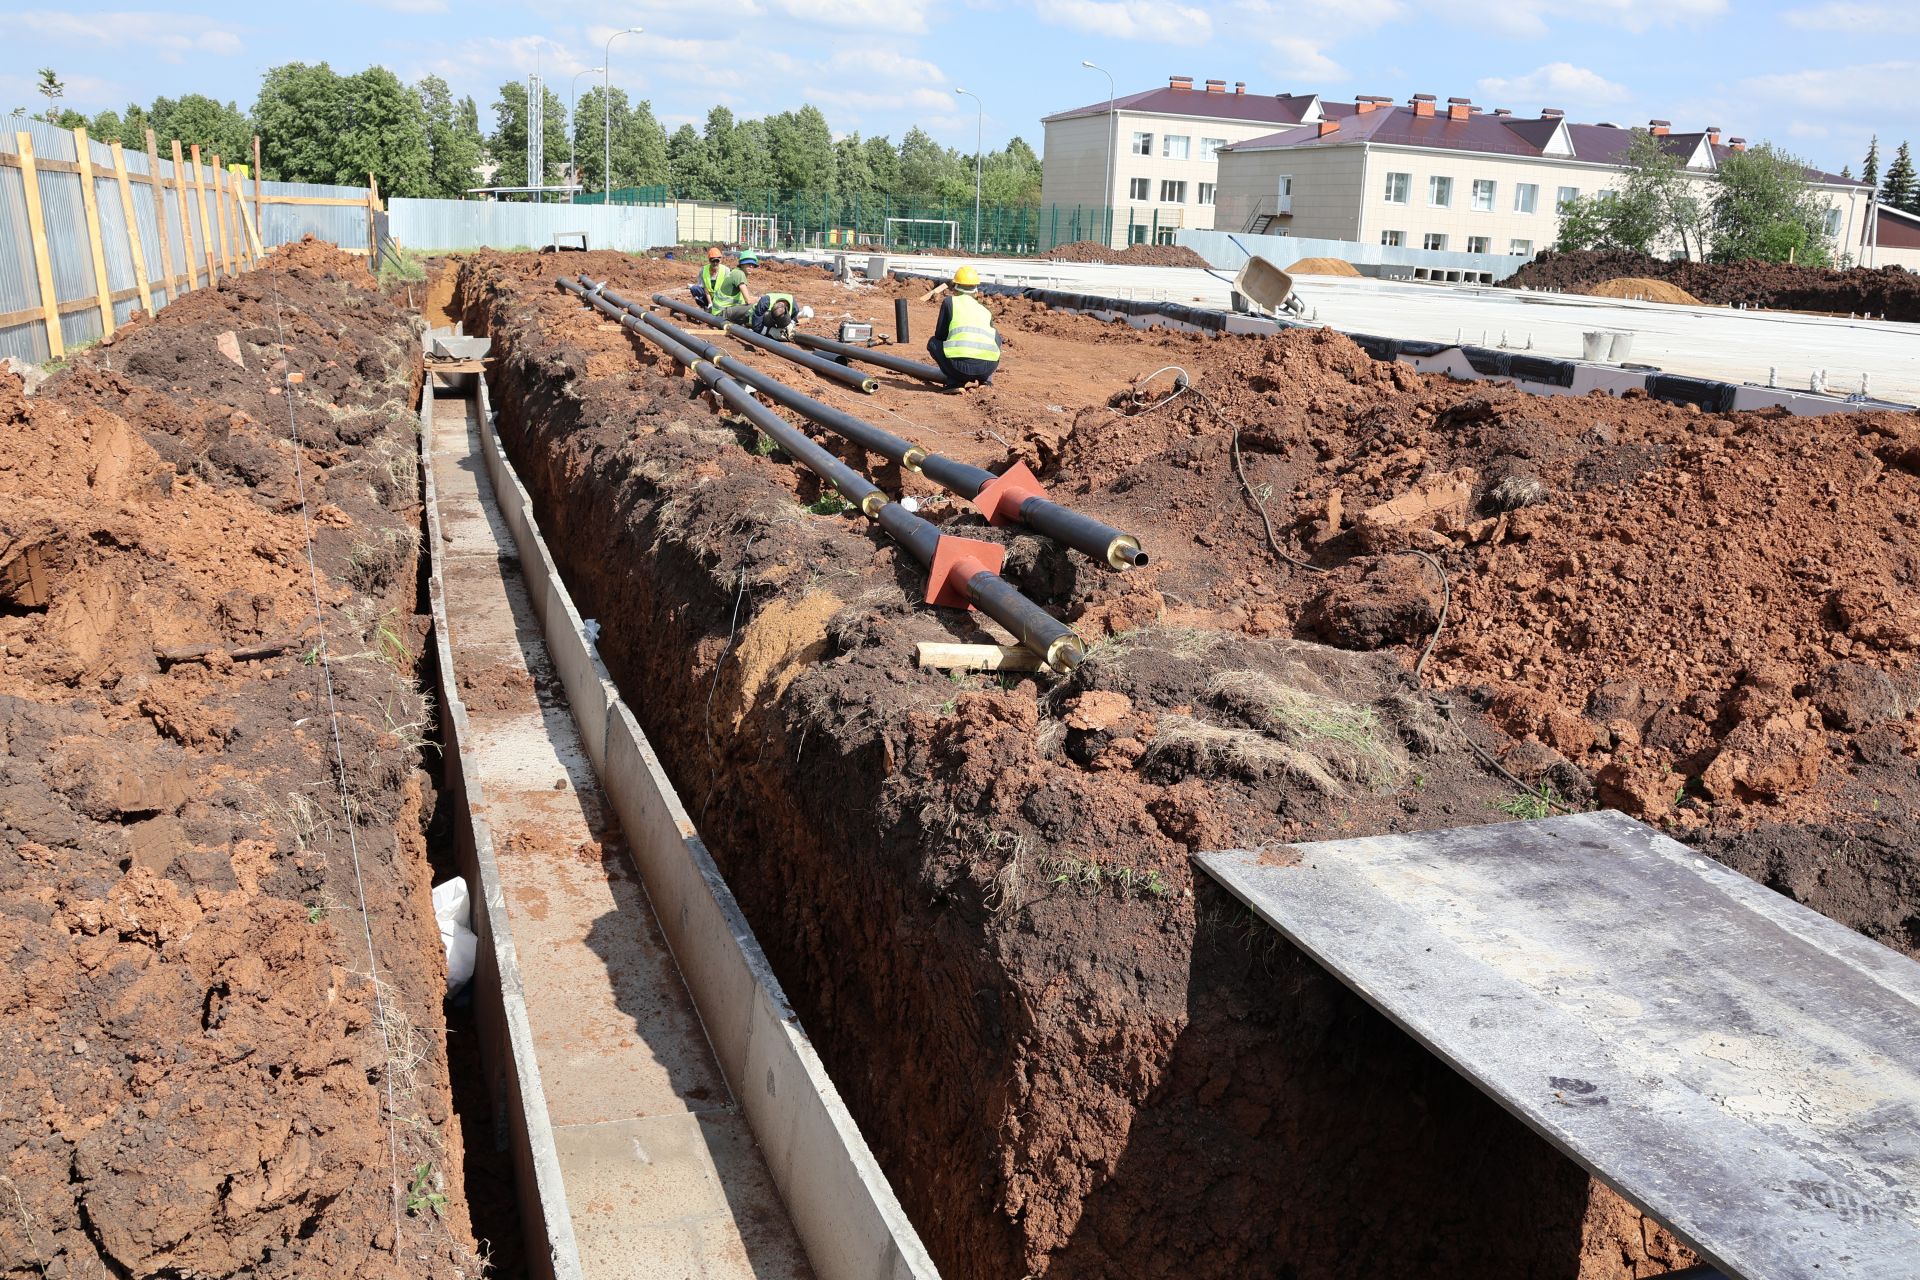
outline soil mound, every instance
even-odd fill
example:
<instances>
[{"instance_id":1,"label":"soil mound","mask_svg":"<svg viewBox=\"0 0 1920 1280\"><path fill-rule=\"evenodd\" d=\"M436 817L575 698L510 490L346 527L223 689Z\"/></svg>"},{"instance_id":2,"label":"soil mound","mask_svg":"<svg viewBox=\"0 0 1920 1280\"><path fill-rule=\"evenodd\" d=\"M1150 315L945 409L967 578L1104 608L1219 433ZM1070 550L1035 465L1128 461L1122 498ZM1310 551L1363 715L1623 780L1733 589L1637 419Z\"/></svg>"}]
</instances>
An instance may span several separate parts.
<instances>
[{"instance_id":1,"label":"soil mound","mask_svg":"<svg viewBox=\"0 0 1920 1280\"><path fill-rule=\"evenodd\" d=\"M1655 279L1677 286L1704 303L1830 313L1883 315L1889 320L1920 321L1920 275L1897 267L1833 269L1747 261L1724 264L1661 260L1631 252L1578 251L1565 253L1546 251L1501 283L1504 287L1582 292L1617 278Z\"/></svg>"},{"instance_id":2,"label":"soil mound","mask_svg":"<svg viewBox=\"0 0 1920 1280\"><path fill-rule=\"evenodd\" d=\"M1133 244L1120 251L1093 241L1078 241L1054 247L1043 256L1054 260L1079 263L1099 263L1129 265L1185 267L1206 269L1210 264L1201 255L1188 247L1176 245Z\"/></svg>"},{"instance_id":3,"label":"soil mound","mask_svg":"<svg viewBox=\"0 0 1920 1280\"><path fill-rule=\"evenodd\" d=\"M1349 262L1343 259L1323 257L1308 257L1296 261L1285 269L1289 275L1309 275L1343 277L1358 277L1362 274Z\"/></svg>"},{"instance_id":4,"label":"soil mound","mask_svg":"<svg viewBox=\"0 0 1920 1280\"><path fill-rule=\"evenodd\" d=\"M1643 277L1621 277L1579 290L1586 295L1618 299L1680 304L1700 305L1700 300L1679 287L1662 280Z\"/></svg>"}]
</instances>

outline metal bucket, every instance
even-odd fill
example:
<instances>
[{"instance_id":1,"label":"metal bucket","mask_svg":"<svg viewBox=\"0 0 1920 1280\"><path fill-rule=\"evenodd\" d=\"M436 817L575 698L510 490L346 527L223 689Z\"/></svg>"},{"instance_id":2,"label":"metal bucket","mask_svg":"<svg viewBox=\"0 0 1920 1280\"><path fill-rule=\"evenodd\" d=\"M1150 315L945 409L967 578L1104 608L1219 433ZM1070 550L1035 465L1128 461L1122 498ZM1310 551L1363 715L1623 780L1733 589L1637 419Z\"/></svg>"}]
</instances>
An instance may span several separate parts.
<instances>
[{"instance_id":1,"label":"metal bucket","mask_svg":"<svg viewBox=\"0 0 1920 1280\"><path fill-rule=\"evenodd\" d=\"M1607 360L1611 352L1613 336L1609 331L1585 331L1583 335L1582 358L1587 361L1596 362L1603 362Z\"/></svg>"}]
</instances>

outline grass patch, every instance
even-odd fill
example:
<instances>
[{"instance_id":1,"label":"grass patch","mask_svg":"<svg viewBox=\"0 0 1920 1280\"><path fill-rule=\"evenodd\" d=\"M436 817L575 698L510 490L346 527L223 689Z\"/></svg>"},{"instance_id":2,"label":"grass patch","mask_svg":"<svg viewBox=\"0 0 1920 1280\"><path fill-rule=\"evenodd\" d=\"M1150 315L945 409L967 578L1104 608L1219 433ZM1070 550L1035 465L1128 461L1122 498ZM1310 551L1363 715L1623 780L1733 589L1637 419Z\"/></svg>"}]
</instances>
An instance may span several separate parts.
<instances>
[{"instance_id":1,"label":"grass patch","mask_svg":"<svg viewBox=\"0 0 1920 1280\"><path fill-rule=\"evenodd\" d=\"M424 263L424 254L417 250L408 249L389 243L383 255L377 274L378 283L383 287L397 284L418 283L426 280L427 274Z\"/></svg>"},{"instance_id":2,"label":"grass patch","mask_svg":"<svg viewBox=\"0 0 1920 1280\"><path fill-rule=\"evenodd\" d=\"M442 1213L447 1203L447 1197L440 1189L440 1178L432 1162L428 1161L415 1166L411 1175L407 1192L406 1206L409 1216L416 1216L429 1211L436 1216Z\"/></svg>"},{"instance_id":3,"label":"grass patch","mask_svg":"<svg viewBox=\"0 0 1920 1280\"><path fill-rule=\"evenodd\" d=\"M837 516L853 508L853 504L844 499L836 490L827 487L813 502L806 504L806 510L815 515Z\"/></svg>"},{"instance_id":4,"label":"grass patch","mask_svg":"<svg viewBox=\"0 0 1920 1280\"><path fill-rule=\"evenodd\" d=\"M1160 900L1170 895L1171 889L1158 869L1103 863L1096 859L1068 856L1040 858L1039 863L1051 886L1097 893L1110 892L1123 899Z\"/></svg>"},{"instance_id":5,"label":"grass patch","mask_svg":"<svg viewBox=\"0 0 1920 1280\"><path fill-rule=\"evenodd\" d=\"M1523 820L1536 820L1548 817L1558 808L1566 808L1563 799L1551 785L1543 783L1536 787L1496 803L1493 807L1513 818Z\"/></svg>"}]
</instances>

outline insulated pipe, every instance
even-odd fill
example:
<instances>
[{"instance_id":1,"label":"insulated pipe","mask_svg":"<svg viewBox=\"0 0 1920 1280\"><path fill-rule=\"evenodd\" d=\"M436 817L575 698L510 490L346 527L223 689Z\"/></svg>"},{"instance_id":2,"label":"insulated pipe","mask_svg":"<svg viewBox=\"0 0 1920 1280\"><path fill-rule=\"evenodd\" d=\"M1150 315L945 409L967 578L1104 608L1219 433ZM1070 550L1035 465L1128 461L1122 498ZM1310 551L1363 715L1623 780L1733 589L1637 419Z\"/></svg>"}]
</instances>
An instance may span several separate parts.
<instances>
[{"instance_id":1,"label":"insulated pipe","mask_svg":"<svg viewBox=\"0 0 1920 1280\"><path fill-rule=\"evenodd\" d=\"M985 469L928 451L854 416L798 392L652 313L639 313L643 323L656 327L677 343L692 350L789 409L865 448L918 471L936 484L970 501L998 477ZM1120 570L1147 565L1149 559L1134 536L1039 496L1029 496L1012 514L1015 520L1054 540ZM598 292L608 301L633 313L633 304L602 288Z\"/></svg>"},{"instance_id":2,"label":"insulated pipe","mask_svg":"<svg viewBox=\"0 0 1920 1280\"><path fill-rule=\"evenodd\" d=\"M903 345L910 342L909 325L909 311L907 298L895 298L894 312L895 316L896 342Z\"/></svg>"},{"instance_id":3,"label":"insulated pipe","mask_svg":"<svg viewBox=\"0 0 1920 1280\"><path fill-rule=\"evenodd\" d=\"M794 341L804 347L829 353L843 359L859 361L924 381L944 386L947 382L946 376L937 367L888 353L844 343L810 334L795 332Z\"/></svg>"},{"instance_id":4,"label":"insulated pipe","mask_svg":"<svg viewBox=\"0 0 1920 1280\"><path fill-rule=\"evenodd\" d=\"M711 314L664 294L658 293L651 296L654 302L698 323L721 329L731 336L802 366L824 377L865 393L872 393L878 389L878 382L859 371L791 345L773 340L746 327L726 322ZM581 283L590 289L595 286L586 285L586 277L581 276Z\"/></svg>"},{"instance_id":5,"label":"insulated pipe","mask_svg":"<svg viewBox=\"0 0 1920 1280\"><path fill-rule=\"evenodd\" d=\"M741 384L656 325L645 324L596 291L560 276L555 282L633 332L659 345L791 456L828 482L930 570L941 541L940 529L893 501L863 476L752 398ZM1056 670L1074 670L1084 659L1084 648L1076 634L975 559L963 556L955 566L952 581L975 606L998 622Z\"/></svg>"}]
</instances>

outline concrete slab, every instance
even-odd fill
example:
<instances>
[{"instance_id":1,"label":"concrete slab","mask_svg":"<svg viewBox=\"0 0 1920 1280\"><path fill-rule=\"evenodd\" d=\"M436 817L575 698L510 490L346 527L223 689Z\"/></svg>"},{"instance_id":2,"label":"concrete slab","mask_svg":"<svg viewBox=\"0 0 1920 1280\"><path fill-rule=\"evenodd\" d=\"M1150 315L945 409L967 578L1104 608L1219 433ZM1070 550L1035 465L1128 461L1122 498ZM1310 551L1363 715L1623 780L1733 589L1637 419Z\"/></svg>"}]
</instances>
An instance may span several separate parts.
<instances>
[{"instance_id":1,"label":"concrete slab","mask_svg":"<svg viewBox=\"0 0 1920 1280\"><path fill-rule=\"evenodd\" d=\"M1606 812L1495 826L1310 844L1289 851L1203 853L1199 864L1262 917L1517 1116L1731 1274L1751 1280L1846 1276L1851 1280L1912 1278L1920 1251L1920 965L1758 885L1622 814Z\"/></svg>"}]
</instances>

